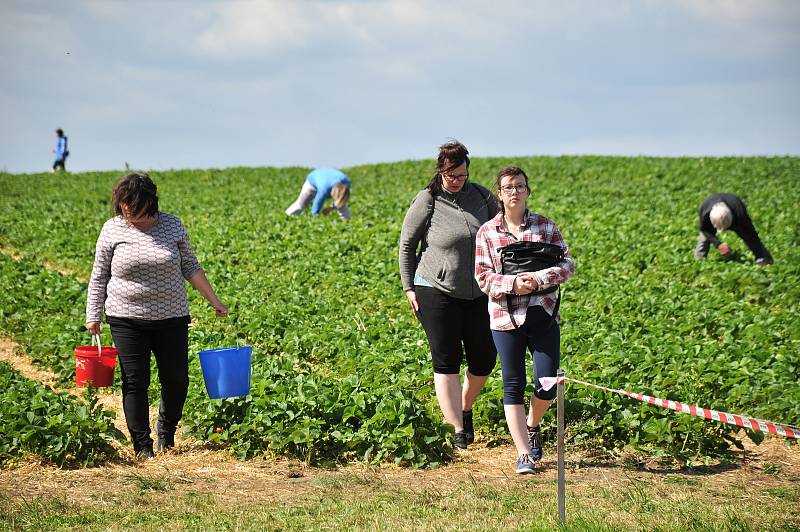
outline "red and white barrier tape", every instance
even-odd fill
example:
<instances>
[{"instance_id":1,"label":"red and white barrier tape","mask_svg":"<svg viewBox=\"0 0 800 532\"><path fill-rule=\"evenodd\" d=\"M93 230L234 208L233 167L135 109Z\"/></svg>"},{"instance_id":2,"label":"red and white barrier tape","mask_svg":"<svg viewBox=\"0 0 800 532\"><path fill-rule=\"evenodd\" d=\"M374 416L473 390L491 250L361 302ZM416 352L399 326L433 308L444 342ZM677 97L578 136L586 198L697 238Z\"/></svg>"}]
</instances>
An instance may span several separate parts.
<instances>
[{"instance_id":1,"label":"red and white barrier tape","mask_svg":"<svg viewBox=\"0 0 800 532\"><path fill-rule=\"evenodd\" d=\"M568 381L623 395L650 404L707 419L734 425L748 429L752 429L792 439L800 439L800 429L793 426L766 421L746 416L736 415L691 405L684 404L676 401L662 399L618 389L614 389L566 377L544 377L539 379L544 390L548 390L560 382Z\"/></svg>"}]
</instances>

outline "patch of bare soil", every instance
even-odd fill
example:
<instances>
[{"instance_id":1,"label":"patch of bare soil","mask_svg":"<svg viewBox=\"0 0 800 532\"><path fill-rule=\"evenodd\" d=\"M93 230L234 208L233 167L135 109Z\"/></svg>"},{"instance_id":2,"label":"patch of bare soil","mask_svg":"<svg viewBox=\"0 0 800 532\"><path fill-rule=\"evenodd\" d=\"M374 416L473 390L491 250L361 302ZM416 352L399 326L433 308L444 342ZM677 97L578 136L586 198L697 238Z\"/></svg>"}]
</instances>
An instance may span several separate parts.
<instances>
[{"instance_id":1,"label":"patch of bare soil","mask_svg":"<svg viewBox=\"0 0 800 532\"><path fill-rule=\"evenodd\" d=\"M65 266L46 259L41 259L41 264L46 270L59 273L64 276L71 277L82 282L88 282L88 278ZM7 247L0 247L0 253L8 256L16 261L22 260L25 256L16 249Z\"/></svg>"},{"instance_id":2,"label":"patch of bare soil","mask_svg":"<svg viewBox=\"0 0 800 532\"><path fill-rule=\"evenodd\" d=\"M28 356L15 349L15 344L12 338L0 337L0 360L7 361L18 371L30 380L37 380L48 386L53 387L57 381L55 374L51 372L34 365Z\"/></svg>"}]
</instances>

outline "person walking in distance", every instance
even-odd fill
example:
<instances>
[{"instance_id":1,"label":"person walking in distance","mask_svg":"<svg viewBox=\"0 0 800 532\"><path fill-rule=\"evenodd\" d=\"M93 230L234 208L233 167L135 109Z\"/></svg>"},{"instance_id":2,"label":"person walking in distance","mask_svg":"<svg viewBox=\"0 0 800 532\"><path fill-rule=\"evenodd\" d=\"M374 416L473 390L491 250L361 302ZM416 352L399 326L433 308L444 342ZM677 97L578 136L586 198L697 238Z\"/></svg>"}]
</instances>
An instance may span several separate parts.
<instances>
[{"instance_id":1,"label":"person walking in distance","mask_svg":"<svg viewBox=\"0 0 800 532\"><path fill-rule=\"evenodd\" d=\"M68 146L68 140L61 128L56 130L56 136L57 138L56 147L51 150L55 155L55 160L52 166L52 173L55 173L59 167L62 171L66 171L65 165L66 159L69 155Z\"/></svg>"}]
</instances>

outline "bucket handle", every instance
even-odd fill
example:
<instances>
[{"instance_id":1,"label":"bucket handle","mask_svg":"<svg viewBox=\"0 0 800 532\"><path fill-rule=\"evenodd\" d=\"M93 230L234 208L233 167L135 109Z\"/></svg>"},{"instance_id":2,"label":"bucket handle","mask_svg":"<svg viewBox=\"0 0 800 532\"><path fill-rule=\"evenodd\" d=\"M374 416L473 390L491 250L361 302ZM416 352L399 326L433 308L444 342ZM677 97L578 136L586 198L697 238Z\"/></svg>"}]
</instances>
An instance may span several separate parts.
<instances>
[{"instance_id":1,"label":"bucket handle","mask_svg":"<svg viewBox=\"0 0 800 532\"><path fill-rule=\"evenodd\" d=\"M95 342L96 343L98 351L98 356L102 356L102 350L100 338L100 337L99 333L98 335L92 335L92 344L90 345L95 345Z\"/></svg>"}]
</instances>

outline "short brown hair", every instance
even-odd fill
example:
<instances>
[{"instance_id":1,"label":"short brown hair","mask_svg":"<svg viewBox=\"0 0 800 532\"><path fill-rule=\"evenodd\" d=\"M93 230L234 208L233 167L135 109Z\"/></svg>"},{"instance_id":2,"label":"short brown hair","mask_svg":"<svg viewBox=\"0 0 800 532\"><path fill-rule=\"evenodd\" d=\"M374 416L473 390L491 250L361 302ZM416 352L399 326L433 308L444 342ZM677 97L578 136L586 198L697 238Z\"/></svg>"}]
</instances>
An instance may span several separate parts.
<instances>
[{"instance_id":1,"label":"short brown hair","mask_svg":"<svg viewBox=\"0 0 800 532\"><path fill-rule=\"evenodd\" d=\"M115 214L123 217L122 205L126 205L131 213L135 215L140 215L155 216L158 212L158 204L157 187L150 177L145 173L129 173L121 178L116 184L112 192L112 202Z\"/></svg>"},{"instance_id":2,"label":"short brown hair","mask_svg":"<svg viewBox=\"0 0 800 532\"><path fill-rule=\"evenodd\" d=\"M496 177L496 187L498 194L501 189L503 179L507 177L513 177L521 174L524 177L525 183L528 193L530 193L529 179L526 173L519 167L511 165L505 167L499 171ZM500 209L505 215L503 202L501 200L499 204Z\"/></svg>"},{"instance_id":3,"label":"short brown hair","mask_svg":"<svg viewBox=\"0 0 800 532\"><path fill-rule=\"evenodd\" d=\"M445 173L451 169L464 164L469 168L470 162L468 150L464 145L456 140L452 140L439 147L439 154L437 160L437 165L436 172L426 188L433 194L441 192L442 188L442 173Z\"/></svg>"}]
</instances>

